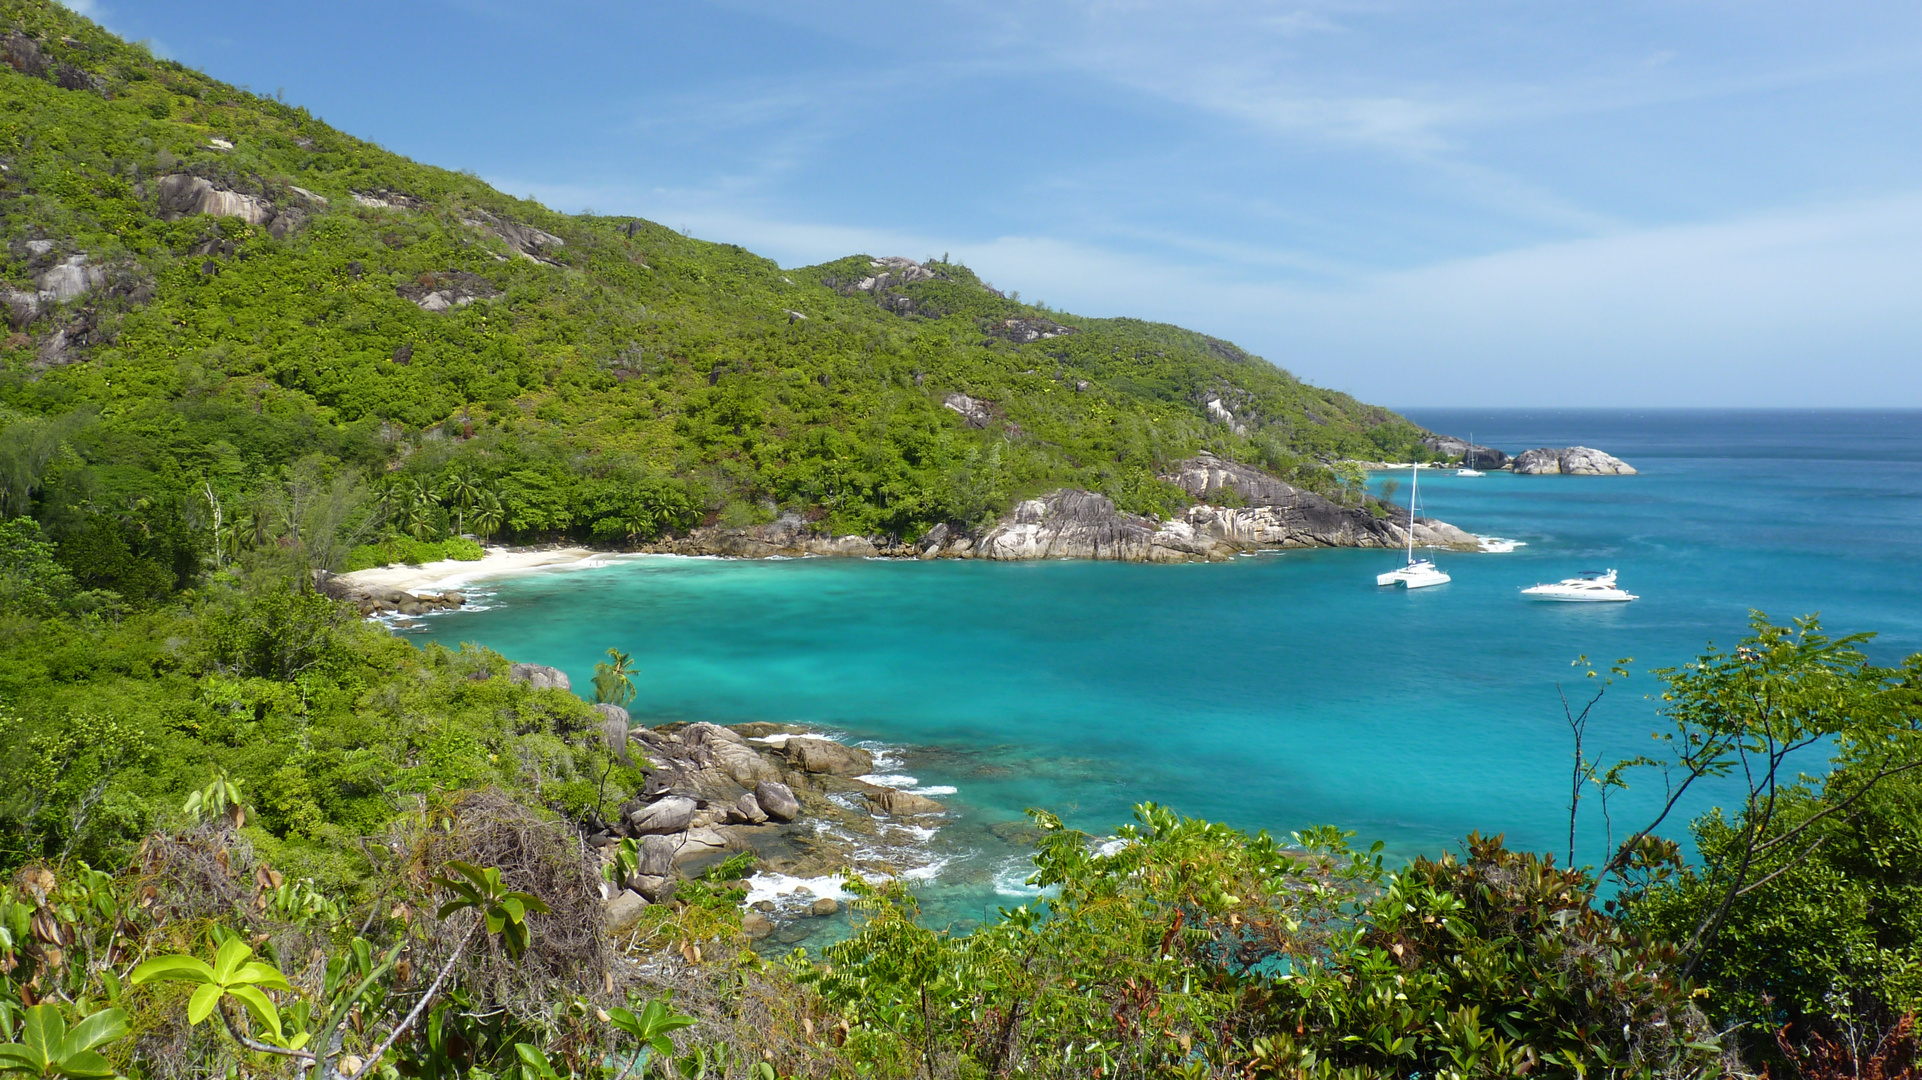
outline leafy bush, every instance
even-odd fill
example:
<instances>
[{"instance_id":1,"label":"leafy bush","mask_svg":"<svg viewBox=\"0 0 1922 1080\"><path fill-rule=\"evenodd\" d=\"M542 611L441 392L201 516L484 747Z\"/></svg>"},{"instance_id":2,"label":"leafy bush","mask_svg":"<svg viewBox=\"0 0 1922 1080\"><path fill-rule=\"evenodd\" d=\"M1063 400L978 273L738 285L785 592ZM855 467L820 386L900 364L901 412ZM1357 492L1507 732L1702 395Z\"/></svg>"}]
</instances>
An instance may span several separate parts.
<instances>
[{"instance_id":1,"label":"leafy bush","mask_svg":"<svg viewBox=\"0 0 1922 1080\"><path fill-rule=\"evenodd\" d=\"M417 565L445 560L478 561L485 555L480 542L464 537L456 537L435 541L422 541L401 535L375 544L356 546L348 554L344 569L349 571L373 568L394 564Z\"/></svg>"}]
</instances>

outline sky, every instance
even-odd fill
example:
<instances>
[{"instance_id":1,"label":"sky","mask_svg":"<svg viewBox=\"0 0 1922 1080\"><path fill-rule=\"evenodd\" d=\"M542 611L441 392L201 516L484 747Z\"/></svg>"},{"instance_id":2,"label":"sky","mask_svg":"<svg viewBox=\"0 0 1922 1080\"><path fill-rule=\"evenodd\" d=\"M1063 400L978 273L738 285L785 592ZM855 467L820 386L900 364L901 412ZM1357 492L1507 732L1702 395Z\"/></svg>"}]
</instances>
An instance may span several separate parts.
<instances>
[{"instance_id":1,"label":"sky","mask_svg":"<svg viewBox=\"0 0 1922 1080\"><path fill-rule=\"evenodd\" d=\"M1575 2L1091 0L844 0L627 0L332 0L69 0L113 31L217 77L306 106L333 125L425 163L472 170L497 187L570 213L637 215L798 266L854 254L954 257L1003 290L1077 314L1165 320L1230 339L1309 380L1389 406L1922 406L1922 4L1690 0Z\"/></svg>"}]
</instances>

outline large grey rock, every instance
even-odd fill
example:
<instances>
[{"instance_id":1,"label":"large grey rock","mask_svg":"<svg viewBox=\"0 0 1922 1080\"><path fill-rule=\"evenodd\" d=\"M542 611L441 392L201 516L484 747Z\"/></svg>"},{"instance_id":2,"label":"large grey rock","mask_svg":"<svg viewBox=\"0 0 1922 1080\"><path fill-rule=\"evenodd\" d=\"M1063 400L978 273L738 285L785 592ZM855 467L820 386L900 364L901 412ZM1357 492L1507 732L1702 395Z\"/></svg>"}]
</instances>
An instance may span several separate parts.
<instances>
[{"instance_id":1,"label":"large grey rock","mask_svg":"<svg viewBox=\"0 0 1922 1080\"><path fill-rule=\"evenodd\" d=\"M254 225L267 224L276 215L273 205L260 197L222 188L203 178L187 173L174 173L161 178L156 185L161 220L171 221L198 214L220 217L236 217Z\"/></svg>"},{"instance_id":2,"label":"large grey rock","mask_svg":"<svg viewBox=\"0 0 1922 1080\"><path fill-rule=\"evenodd\" d=\"M1512 461L1512 468L1515 473L1527 475L1636 475L1636 470L1621 460L1601 451L1586 447L1577 446L1565 448L1539 448L1523 452Z\"/></svg>"},{"instance_id":3,"label":"large grey rock","mask_svg":"<svg viewBox=\"0 0 1922 1080\"><path fill-rule=\"evenodd\" d=\"M683 796L670 795L633 811L628 817L629 828L637 834L669 834L679 832L687 828L694 814L697 805L694 799Z\"/></svg>"},{"instance_id":4,"label":"large grey rock","mask_svg":"<svg viewBox=\"0 0 1922 1080\"><path fill-rule=\"evenodd\" d=\"M630 875L625 882L627 888L638 893L650 902L663 904L672 898L678 880L670 873L661 875Z\"/></svg>"},{"instance_id":5,"label":"large grey rock","mask_svg":"<svg viewBox=\"0 0 1922 1080\"><path fill-rule=\"evenodd\" d=\"M737 801L728 807L726 819L728 823L742 823L754 825L764 824L769 820L769 816L761 807L755 795L751 792L741 796Z\"/></svg>"},{"instance_id":6,"label":"large grey rock","mask_svg":"<svg viewBox=\"0 0 1922 1080\"><path fill-rule=\"evenodd\" d=\"M632 763L628 747L631 720L627 710L620 706L609 703L596 703L593 707L602 718L602 729L604 745L623 763Z\"/></svg>"},{"instance_id":7,"label":"large grey rock","mask_svg":"<svg viewBox=\"0 0 1922 1080\"><path fill-rule=\"evenodd\" d=\"M784 783L773 780L766 780L758 784L753 794L756 801L770 819L780 822L790 822L799 818L803 810L790 788Z\"/></svg>"},{"instance_id":8,"label":"large grey rock","mask_svg":"<svg viewBox=\"0 0 1922 1080\"><path fill-rule=\"evenodd\" d=\"M987 427L994 417L988 403L959 392L953 392L946 395L942 406L959 414L969 427L978 429Z\"/></svg>"},{"instance_id":9,"label":"large grey rock","mask_svg":"<svg viewBox=\"0 0 1922 1080\"><path fill-rule=\"evenodd\" d=\"M789 760L804 772L842 776L856 776L872 772L873 758L871 752L824 738L796 736L785 741L784 751Z\"/></svg>"},{"instance_id":10,"label":"large grey rock","mask_svg":"<svg viewBox=\"0 0 1922 1080\"><path fill-rule=\"evenodd\" d=\"M557 689L571 692L571 681L565 673L555 668L537 664L515 663L509 666L509 679L518 683L525 683L535 689Z\"/></svg>"},{"instance_id":11,"label":"large grey rock","mask_svg":"<svg viewBox=\"0 0 1922 1080\"><path fill-rule=\"evenodd\" d=\"M616 935L624 934L632 930L639 921L649 904L647 899L635 891L625 889L604 903L604 921L609 932Z\"/></svg>"},{"instance_id":12,"label":"large grey rock","mask_svg":"<svg viewBox=\"0 0 1922 1080\"><path fill-rule=\"evenodd\" d=\"M638 845L636 873L645 876L660 876L670 874L672 870L676 845L672 839L666 836L655 835L644 837Z\"/></svg>"},{"instance_id":13,"label":"large grey rock","mask_svg":"<svg viewBox=\"0 0 1922 1080\"><path fill-rule=\"evenodd\" d=\"M38 297L41 303L63 303L79 297L91 289L104 285L107 279L103 269L88 265L88 257L82 253L69 257L37 277Z\"/></svg>"}]
</instances>

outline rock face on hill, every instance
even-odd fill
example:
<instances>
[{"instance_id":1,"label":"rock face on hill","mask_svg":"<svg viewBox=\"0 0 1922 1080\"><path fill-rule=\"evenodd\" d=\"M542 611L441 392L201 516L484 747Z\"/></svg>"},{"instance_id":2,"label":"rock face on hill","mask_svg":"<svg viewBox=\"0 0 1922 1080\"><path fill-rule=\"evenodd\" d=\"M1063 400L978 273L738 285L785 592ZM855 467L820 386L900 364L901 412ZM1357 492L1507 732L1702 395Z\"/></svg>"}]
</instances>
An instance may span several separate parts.
<instances>
[{"instance_id":1,"label":"rock face on hill","mask_svg":"<svg viewBox=\"0 0 1922 1080\"><path fill-rule=\"evenodd\" d=\"M1542 448L1525 451L1513 460L1512 468L1515 473L1529 475L1559 474L1566 475L1635 475L1637 470L1612 455L1587 447L1577 446L1557 449Z\"/></svg>"}]
</instances>

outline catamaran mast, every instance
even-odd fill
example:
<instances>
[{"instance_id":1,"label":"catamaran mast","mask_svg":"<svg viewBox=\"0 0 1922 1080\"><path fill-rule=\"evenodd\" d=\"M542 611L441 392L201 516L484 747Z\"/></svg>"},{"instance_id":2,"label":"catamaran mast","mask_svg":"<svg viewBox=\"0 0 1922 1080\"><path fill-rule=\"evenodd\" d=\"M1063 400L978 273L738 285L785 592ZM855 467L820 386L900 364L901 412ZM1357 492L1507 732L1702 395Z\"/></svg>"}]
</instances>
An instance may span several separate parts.
<instances>
[{"instance_id":1,"label":"catamaran mast","mask_svg":"<svg viewBox=\"0 0 1922 1080\"><path fill-rule=\"evenodd\" d=\"M1407 561L1411 566L1414 561L1412 555L1412 546L1416 502L1418 495L1419 471L1419 463L1411 463L1411 490L1409 522L1407 536Z\"/></svg>"}]
</instances>

